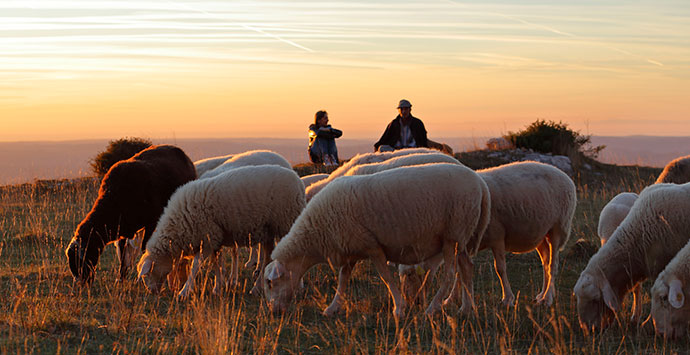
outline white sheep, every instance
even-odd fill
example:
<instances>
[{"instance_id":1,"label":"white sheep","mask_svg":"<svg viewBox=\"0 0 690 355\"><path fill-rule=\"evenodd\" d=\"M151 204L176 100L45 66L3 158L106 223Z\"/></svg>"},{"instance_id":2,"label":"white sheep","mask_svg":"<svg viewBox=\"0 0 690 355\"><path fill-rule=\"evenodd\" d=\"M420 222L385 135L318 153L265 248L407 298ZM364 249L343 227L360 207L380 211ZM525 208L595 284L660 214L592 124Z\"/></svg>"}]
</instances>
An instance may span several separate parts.
<instances>
[{"instance_id":1,"label":"white sheep","mask_svg":"<svg viewBox=\"0 0 690 355\"><path fill-rule=\"evenodd\" d=\"M656 181L656 183L669 183L682 184L690 182L690 155L677 158L667 164L660 175Z\"/></svg>"},{"instance_id":2,"label":"white sheep","mask_svg":"<svg viewBox=\"0 0 690 355\"><path fill-rule=\"evenodd\" d=\"M505 256L506 252L521 253L537 250L543 265L543 288L536 298L536 302L551 306L555 293L555 281L558 268L559 251L568 241L576 205L576 188L572 180L560 170L550 165L536 162L518 162L478 171L478 175L487 183L491 197L491 216L489 224L481 240L479 251L488 248L493 252L495 270L501 282L503 296L502 301L504 305L512 305L515 299L507 277ZM440 256L418 266L400 265L401 280L407 298L412 298L420 291L421 279L427 269L432 269L428 276L432 278L442 260Z\"/></svg>"},{"instance_id":3,"label":"white sheep","mask_svg":"<svg viewBox=\"0 0 690 355\"><path fill-rule=\"evenodd\" d=\"M626 217L638 197L637 193L628 192L624 192L617 195L605 205L600 214L598 226L598 233L602 246L609 239L615 230ZM641 285L638 284L632 292L633 296L632 316L631 319L635 320L639 320L641 313L642 300L641 295Z\"/></svg>"},{"instance_id":4,"label":"white sheep","mask_svg":"<svg viewBox=\"0 0 690 355\"><path fill-rule=\"evenodd\" d=\"M365 164L382 162L389 159L400 156L412 154L427 153L439 153L435 150L426 148L414 148L410 149L403 149L391 152L380 152L360 154L356 155L346 163L342 165L332 172L329 177L310 185L306 191L306 198L308 202L320 191L333 180L344 175L352 168L359 165Z\"/></svg>"},{"instance_id":5,"label":"white sheep","mask_svg":"<svg viewBox=\"0 0 690 355\"><path fill-rule=\"evenodd\" d=\"M274 165L281 166L285 168L292 169L290 163L281 155L272 151L266 150L254 150L241 153L206 159L199 164L205 164L206 167L210 167L212 162L218 165L214 168L210 169L203 173L199 173L197 168L199 178L202 179L213 177L231 169L247 166L270 165ZM245 264L245 268L252 268L261 264L259 247L249 246L249 256L248 260ZM230 278L231 282L236 282L239 276L239 262L237 250L233 249L231 253L231 261L232 259ZM184 272L185 268L179 267L180 272Z\"/></svg>"},{"instance_id":6,"label":"white sheep","mask_svg":"<svg viewBox=\"0 0 690 355\"><path fill-rule=\"evenodd\" d=\"M446 154L438 152L428 153L418 153L394 157L379 163L371 163L354 166L345 173L345 176L364 175L368 175L383 171L405 166L410 166L434 163L438 163L461 164L458 160Z\"/></svg>"},{"instance_id":7,"label":"white sheep","mask_svg":"<svg viewBox=\"0 0 690 355\"><path fill-rule=\"evenodd\" d=\"M675 255L690 239L690 218L687 218L687 212L690 208L690 183L679 185L662 183L649 186L642 191L627 216L609 239L589 261L579 278L574 288L574 294L577 299L577 307L581 327L586 330L607 326L612 320L619 308L623 297L638 284L651 277L655 278Z\"/></svg>"},{"instance_id":8,"label":"white sheep","mask_svg":"<svg viewBox=\"0 0 690 355\"><path fill-rule=\"evenodd\" d=\"M630 192L624 192L617 195L606 204L600 213L597 232L600 238L602 246L608 240L615 230L625 218L628 214L633 205L638 198L638 194Z\"/></svg>"},{"instance_id":9,"label":"white sheep","mask_svg":"<svg viewBox=\"0 0 690 355\"><path fill-rule=\"evenodd\" d=\"M278 244L272 255L273 261L264 270L265 295L274 312L285 310L292 297L303 274L314 265L327 262L339 269L338 287L332 303L323 313L329 317L340 309L345 289L353 267L359 260L370 259L393 297L395 317L402 316L404 309L404 301L394 278L387 266L387 261L410 264L418 263L442 251L448 266L444 282L427 309L429 315L440 308L442 298L448 294L454 282L456 260L460 265L460 276L470 284L463 294L463 312L468 312L473 308L471 283L472 265L469 255L473 253L488 222L490 210L490 197L485 183L470 169L462 165L444 164L430 164L389 170L370 175L341 177L330 184L309 202L288 233Z\"/></svg>"},{"instance_id":10,"label":"white sheep","mask_svg":"<svg viewBox=\"0 0 690 355\"><path fill-rule=\"evenodd\" d=\"M306 190L309 186L317 182L325 179L329 177L329 174L324 173L321 173L317 174L313 174L300 177L304 184Z\"/></svg>"},{"instance_id":11,"label":"white sheep","mask_svg":"<svg viewBox=\"0 0 690 355\"><path fill-rule=\"evenodd\" d=\"M253 150L231 156L231 157L215 168L199 175L199 179L209 178L220 174L228 170L240 167L264 165L277 165L285 168L292 169L292 167L288 161L278 153L266 150Z\"/></svg>"},{"instance_id":12,"label":"white sheep","mask_svg":"<svg viewBox=\"0 0 690 355\"><path fill-rule=\"evenodd\" d=\"M652 300L651 314L657 333L665 337L674 338L685 334L690 317L690 303L685 303L686 296L690 291L688 287L690 282L690 241L674 257L666 266L664 270L657 277L651 290Z\"/></svg>"},{"instance_id":13,"label":"white sheep","mask_svg":"<svg viewBox=\"0 0 690 355\"><path fill-rule=\"evenodd\" d=\"M197 176L200 176L206 172L211 170L222 164L224 162L233 157L234 154L212 157L201 159L194 162L194 165L197 172Z\"/></svg>"},{"instance_id":14,"label":"white sheep","mask_svg":"<svg viewBox=\"0 0 690 355\"><path fill-rule=\"evenodd\" d=\"M284 235L306 204L302 182L293 170L271 165L235 168L215 177L192 181L179 188L172 196L138 265L139 274L150 291L157 292L168 274L178 262L180 258L200 254L202 259L209 258L213 259L222 246L247 246L253 243L260 243L262 252L268 254L273 248L275 239ZM188 294L190 288L186 287L179 293L182 298ZM193 280L196 269L194 265L189 279ZM217 283L214 291L220 289ZM264 261L270 256L265 255Z\"/></svg>"}]
</instances>

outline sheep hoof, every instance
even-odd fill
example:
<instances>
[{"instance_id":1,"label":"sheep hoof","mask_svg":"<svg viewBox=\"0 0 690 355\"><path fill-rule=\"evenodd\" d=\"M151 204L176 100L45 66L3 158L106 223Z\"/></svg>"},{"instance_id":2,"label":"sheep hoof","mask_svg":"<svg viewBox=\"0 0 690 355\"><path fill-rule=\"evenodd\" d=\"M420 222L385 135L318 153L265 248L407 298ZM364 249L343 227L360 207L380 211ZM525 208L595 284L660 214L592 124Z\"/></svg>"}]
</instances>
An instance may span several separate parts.
<instances>
[{"instance_id":1,"label":"sheep hoof","mask_svg":"<svg viewBox=\"0 0 690 355\"><path fill-rule=\"evenodd\" d=\"M250 292L251 295L259 297L262 295L262 291L263 291L261 287L260 287L258 283L257 282Z\"/></svg>"},{"instance_id":2,"label":"sheep hoof","mask_svg":"<svg viewBox=\"0 0 690 355\"><path fill-rule=\"evenodd\" d=\"M322 313L325 317L332 317L336 315L340 312L340 308L339 306L331 305L325 309Z\"/></svg>"},{"instance_id":3,"label":"sheep hoof","mask_svg":"<svg viewBox=\"0 0 690 355\"><path fill-rule=\"evenodd\" d=\"M502 304L506 307L511 307L514 305L515 299L514 297L507 297L502 300Z\"/></svg>"},{"instance_id":4,"label":"sheep hoof","mask_svg":"<svg viewBox=\"0 0 690 355\"><path fill-rule=\"evenodd\" d=\"M537 299L535 300L538 305L543 305L547 307L549 307L552 305L553 301L553 296L547 296L540 299Z\"/></svg>"},{"instance_id":5,"label":"sheep hoof","mask_svg":"<svg viewBox=\"0 0 690 355\"><path fill-rule=\"evenodd\" d=\"M431 317L435 315L440 309L442 307L440 307L436 305L430 304L425 311L425 315L429 317Z\"/></svg>"}]
</instances>

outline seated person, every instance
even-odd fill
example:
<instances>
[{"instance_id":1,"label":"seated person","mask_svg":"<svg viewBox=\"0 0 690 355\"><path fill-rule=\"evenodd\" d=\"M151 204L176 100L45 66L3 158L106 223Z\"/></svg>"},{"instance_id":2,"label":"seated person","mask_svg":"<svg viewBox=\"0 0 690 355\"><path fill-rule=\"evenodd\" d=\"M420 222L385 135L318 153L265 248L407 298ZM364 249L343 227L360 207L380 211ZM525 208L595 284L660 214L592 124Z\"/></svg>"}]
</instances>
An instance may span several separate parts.
<instances>
[{"instance_id":1,"label":"seated person","mask_svg":"<svg viewBox=\"0 0 690 355\"><path fill-rule=\"evenodd\" d=\"M309 126L309 144L308 149L310 161L316 164L323 164L328 166L335 165L339 165L338 153L335 141L335 138L342 137L342 131L333 128L328 123L329 120L327 112L322 110L315 113L315 122Z\"/></svg>"},{"instance_id":2,"label":"seated person","mask_svg":"<svg viewBox=\"0 0 690 355\"><path fill-rule=\"evenodd\" d=\"M421 120L411 115L411 103L407 100L403 99L399 101L398 109L399 113L397 117L389 123L380 139L374 144L375 151L391 151L404 148L429 147L427 137L427 133L423 123Z\"/></svg>"}]
</instances>

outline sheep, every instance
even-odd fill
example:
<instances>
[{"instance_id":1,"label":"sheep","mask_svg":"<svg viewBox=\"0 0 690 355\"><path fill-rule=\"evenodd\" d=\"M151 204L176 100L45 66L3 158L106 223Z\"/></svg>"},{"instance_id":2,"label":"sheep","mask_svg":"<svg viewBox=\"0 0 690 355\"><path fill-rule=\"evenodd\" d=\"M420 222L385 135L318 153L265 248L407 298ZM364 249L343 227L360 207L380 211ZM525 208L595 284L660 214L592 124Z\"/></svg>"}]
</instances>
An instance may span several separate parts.
<instances>
[{"instance_id":1,"label":"sheep","mask_svg":"<svg viewBox=\"0 0 690 355\"><path fill-rule=\"evenodd\" d=\"M438 311L441 305L441 298L448 294L455 278L456 250L461 276L468 286L463 295L463 313L473 310L471 280L472 264L468 254L474 254L479 239L488 223L490 208L490 199L487 185L472 170L462 165L446 164L428 164L417 166L396 168L370 175L345 176L333 181L309 202L288 233L277 245L271 256L274 260L264 269L265 297L274 312L284 311L292 298L299 281L307 270L319 263L326 263L339 268L338 285L334 299L323 315L330 316L339 311L347 283L354 265L361 259L371 259L393 298L393 312L396 317L402 316L405 306L398 287L387 265L387 261L410 264L420 262L442 251L448 266L444 282L427 309L428 315Z\"/></svg>"},{"instance_id":2,"label":"sheep","mask_svg":"<svg viewBox=\"0 0 690 355\"><path fill-rule=\"evenodd\" d=\"M230 169L247 166L270 165L277 165L285 168L292 169L292 167L286 159L280 155L274 152L266 150L254 150L234 155L223 163L199 176L200 179L209 178L220 174Z\"/></svg>"},{"instance_id":3,"label":"sheep","mask_svg":"<svg viewBox=\"0 0 690 355\"><path fill-rule=\"evenodd\" d=\"M628 192L624 192L617 195L606 204L600 213L598 227L597 231L601 241L602 246L610 237L627 215L638 197L637 193Z\"/></svg>"},{"instance_id":4,"label":"sheep","mask_svg":"<svg viewBox=\"0 0 690 355\"><path fill-rule=\"evenodd\" d=\"M197 176L201 176L206 172L212 170L234 156L234 154L225 155L201 159L194 162L194 165L197 172Z\"/></svg>"},{"instance_id":5,"label":"sheep","mask_svg":"<svg viewBox=\"0 0 690 355\"><path fill-rule=\"evenodd\" d=\"M201 161L198 161L199 165L197 169L200 179L210 178L218 175L228 170L245 166L272 165L281 166L292 170L291 165L284 157L277 153L266 150L254 150L241 153L205 159ZM245 268L252 268L261 263L259 259L260 253L256 247L249 246L250 252L249 260L245 264ZM239 275L238 264L239 261L237 251L233 249L232 254L232 269L230 277L231 281L237 281ZM187 269L183 264L177 270L183 272ZM202 173L198 169L208 169ZM183 278L185 275L178 275L177 278ZM180 260L184 263L186 259Z\"/></svg>"},{"instance_id":6,"label":"sheep","mask_svg":"<svg viewBox=\"0 0 690 355\"><path fill-rule=\"evenodd\" d=\"M309 186L317 182L327 178L329 177L329 174L322 173L320 174L313 174L300 177L304 184L306 190Z\"/></svg>"},{"instance_id":7,"label":"sheep","mask_svg":"<svg viewBox=\"0 0 690 355\"><path fill-rule=\"evenodd\" d=\"M96 266L104 247L111 242L117 242L120 265L119 275L122 280L127 276L129 265L127 261L129 248L125 248L128 239L132 239L137 231L144 228L143 244L147 242L154 230L157 222L169 198L178 187L196 178L196 173L193 163L181 149L170 145L160 145L147 148L128 159L114 164L104 177L101 183L98 197L91 210L78 226L66 252L71 272L76 280L89 284L93 279Z\"/></svg>"},{"instance_id":8,"label":"sheep","mask_svg":"<svg viewBox=\"0 0 690 355\"><path fill-rule=\"evenodd\" d=\"M215 260L215 256L222 246L247 246L253 243L262 244L262 253L269 253L273 248L275 239L285 234L306 204L302 182L293 170L271 165L243 167L229 170L215 177L193 181L179 188L171 198L137 266L140 277L151 292L158 292L165 278L181 258L199 254L201 259ZM190 281L179 294L180 298L187 296L191 285ZM198 257L189 277L192 281L200 261ZM220 290L217 282L214 291Z\"/></svg>"},{"instance_id":9,"label":"sheep","mask_svg":"<svg viewBox=\"0 0 690 355\"><path fill-rule=\"evenodd\" d=\"M358 165L353 167L346 172L345 176L362 175L369 175L374 173L399 167L418 165L433 163L440 163L461 164L458 160L446 154L440 153L419 153L395 157L379 163L373 163Z\"/></svg>"},{"instance_id":10,"label":"sheep","mask_svg":"<svg viewBox=\"0 0 690 355\"><path fill-rule=\"evenodd\" d=\"M660 175L656 181L656 183L669 183L682 184L690 182L690 155L677 158L667 164Z\"/></svg>"},{"instance_id":11,"label":"sheep","mask_svg":"<svg viewBox=\"0 0 690 355\"><path fill-rule=\"evenodd\" d=\"M602 210L600 214L598 226L598 233L602 245L607 241L629 212L632 206L639 196L635 193L629 192L624 192L615 196ZM640 319L642 302L641 287L638 283L632 292L633 296L633 310L631 319L636 321Z\"/></svg>"},{"instance_id":12,"label":"sheep","mask_svg":"<svg viewBox=\"0 0 690 355\"><path fill-rule=\"evenodd\" d=\"M687 263L690 258L690 242L680 250L666 266L656 279L651 290L652 300L651 314L655 327L657 333L665 337L671 338L675 338L685 333L689 321L690 323L690 304L685 303L685 295L689 292L687 286L690 285L690 264Z\"/></svg>"},{"instance_id":13,"label":"sheep","mask_svg":"<svg viewBox=\"0 0 690 355\"><path fill-rule=\"evenodd\" d=\"M507 278L505 256L506 252L521 253L537 250L543 265L543 288L536 298L536 302L551 306L555 293L555 281L558 268L559 251L568 241L576 205L576 188L572 180L560 170L550 165L536 162L517 162L476 172L487 184L491 198L491 216L489 224L481 240L479 250L490 248L494 257L494 266L502 287L502 303L507 306L513 304L515 298ZM401 280L407 298L413 298L420 291L421 279L427 269L432 269L428 277L433 277L443 259L439 255L420 265L411 266L402 264L399 268Z\"/></svg>"},{"instance_id":14,"label":"sheep","mask_svg":"<svg viewBox=\"0 0 690 355\"><path fill-rule=\"evenodd\" d=\"M690 208L690 183L680 185L661 183L646 187L640 194L627 216L611 237L589 261L586 267L582 272L573 290L577 300L577 308L581 327L587 331L608 326L620 306L620 301L634 286L648 278L657 276L680 249L688 242L690 226L686 211Z\"/></svg>"},{"instance_id":15,"label":"sheep","mask_svg":"<svg viewBox=\"0 0 690 355\"><path fill-rule=\"evenodd\" d=\"M324 179L313 184L308 187L306 193L306 198L308 202L322 189L332 181L337 178L344 175L353 167L358 165L381 162L394 157L412 154L425 153L437 153L437 151L429 148L412 148L410 149L403 149L391 152L380 152L361 154L357 155L331 173L328 178Z\"/></svg>"}]
</instances>

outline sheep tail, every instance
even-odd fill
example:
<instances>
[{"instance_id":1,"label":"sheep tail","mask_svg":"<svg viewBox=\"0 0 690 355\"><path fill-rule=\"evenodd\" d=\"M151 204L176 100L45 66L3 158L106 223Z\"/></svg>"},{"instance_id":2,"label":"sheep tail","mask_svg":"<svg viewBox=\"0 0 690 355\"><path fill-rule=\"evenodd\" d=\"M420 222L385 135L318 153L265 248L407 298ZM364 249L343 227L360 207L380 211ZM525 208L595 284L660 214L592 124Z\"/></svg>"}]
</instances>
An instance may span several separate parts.
<instances>
[{"instance_id":1,"label":"sheep tail","mask_svg":"<svg viewBox=\"0 0 690 355\"><path fill-rule=\"evenodd\" d=\"M486 184L482 182L482 195L479 220L474 232L470 238L466 246L466 250L471 257L478 253L481 243L481 241L488 226L490 220L491 204L490 194Z\"/></svg>"}]
</instances>

